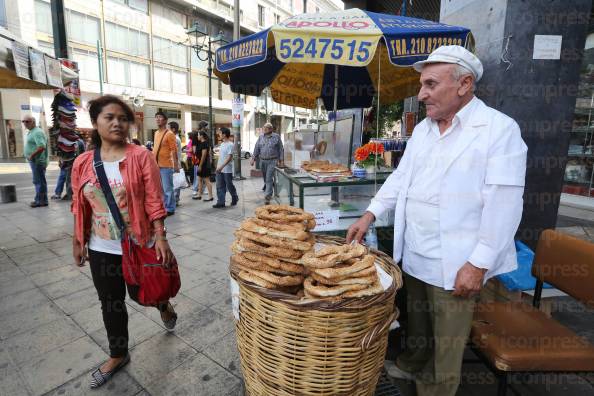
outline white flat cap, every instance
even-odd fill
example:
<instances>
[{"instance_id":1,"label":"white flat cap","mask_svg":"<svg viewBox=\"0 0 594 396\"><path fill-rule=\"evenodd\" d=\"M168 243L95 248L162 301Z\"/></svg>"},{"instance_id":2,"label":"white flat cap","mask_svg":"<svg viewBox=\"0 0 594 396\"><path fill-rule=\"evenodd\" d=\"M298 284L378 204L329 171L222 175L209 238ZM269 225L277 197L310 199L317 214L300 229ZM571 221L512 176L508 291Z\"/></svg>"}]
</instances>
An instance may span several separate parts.
<instances>
[{"instance_id":1,"label":"white flat cap","mask_svg":"<svg viewBox=\"0 0 594 396\"><path fill-rule=\"evenodd\" d=\"M436 63L448 63L461 65L470 71L475 76L475 81L479 81L481 79L483 72L483 67L481 61L472 53L463 47L456 45L440 46L428 56L426 60L417 62L413 64L414 69L420 72L425 64Z\"/></svg>"}]
</instances>

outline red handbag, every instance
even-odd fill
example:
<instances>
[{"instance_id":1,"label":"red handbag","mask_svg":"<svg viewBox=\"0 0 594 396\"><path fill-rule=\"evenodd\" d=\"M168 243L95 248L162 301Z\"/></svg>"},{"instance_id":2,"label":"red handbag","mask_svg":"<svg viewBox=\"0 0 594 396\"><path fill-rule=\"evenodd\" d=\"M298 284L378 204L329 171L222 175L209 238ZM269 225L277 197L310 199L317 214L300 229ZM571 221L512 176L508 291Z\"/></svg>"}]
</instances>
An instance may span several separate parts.
<instances>
[{"instance_id":1,"label":"red handbag","mask_svg":"<svg viewBox=\"0 0 594 396\"><path fill-rule=\"evenodd\" d=\"M181 286L181 282L177 262L174 258L169 267L165 267L157 257L156 247L145 247L137 245L126 232L126 227L108 182L100 155L100 149L96 148L94 155L94 166L97 176L111 213L122 235L122 266L123 276L131 298L138 303L145 306L155 306L166 302L177 294Z\"/></svg>"},{"instance_id":2,"label":"red handbag","mask_svg":"<svg viewBox=\"0 0 594 396\"><path fill-rule=\"evenodd\" d=\"M181 286L181 282L177 262L174 258L170 266L166 267L162 264L162 260L157 259L156 249L138 246L127 234L122 240L122 267L124 279L127 285L138 287L137 295L133 296L135 301L142 305L149 306L154 306L167 301L178 293Z\"/></svg>"}]
</instances>

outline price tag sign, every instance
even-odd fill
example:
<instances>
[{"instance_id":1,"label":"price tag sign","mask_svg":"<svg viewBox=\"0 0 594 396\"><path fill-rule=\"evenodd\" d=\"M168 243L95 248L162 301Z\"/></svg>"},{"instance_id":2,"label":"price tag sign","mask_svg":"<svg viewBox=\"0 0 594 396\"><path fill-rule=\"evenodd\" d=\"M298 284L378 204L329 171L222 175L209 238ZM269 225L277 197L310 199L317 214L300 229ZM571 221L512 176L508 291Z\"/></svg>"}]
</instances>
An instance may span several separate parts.
<instances>
[{"instance_id":1,"label":"price tag sign","mask_svg":"<svg viewBox=\"0 0 594 396\"><path fill-rule=\"evenodd\" d=\"M335 230L338 226L340 210L330 210L328 211L315 211L314 214L316 223L316 227L312 231L328 231Z\"/></svg>"}]
</instances>

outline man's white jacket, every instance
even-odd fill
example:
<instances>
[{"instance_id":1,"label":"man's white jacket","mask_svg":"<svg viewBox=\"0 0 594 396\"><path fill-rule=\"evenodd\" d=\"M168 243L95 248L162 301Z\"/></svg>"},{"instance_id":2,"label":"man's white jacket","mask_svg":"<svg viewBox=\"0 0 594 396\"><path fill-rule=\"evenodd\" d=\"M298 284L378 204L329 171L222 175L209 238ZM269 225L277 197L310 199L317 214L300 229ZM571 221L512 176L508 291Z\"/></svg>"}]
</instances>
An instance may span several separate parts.
<instances>
[{"instance_id":1,"label":"man's white jacket","mask_svg":"<svg viewBox=\"0 0 594 396\"><path fill-rule=\"evenodd\" d=\"M477 267L487 269L485 280L495 275L511 271L517 268L515 245L513 239L521 220L526 167L527 147L521 137L519 126L514 120L500 112L487 106L480 99L474 98L477 103L473 112L463 126L460 135L443 165L445 172L440 184L439 205L440 235L444 288L448 290L453 289L457 272L467 261ZM429 119L424 119L415 129L399 165L382 186L367 209L378 218L388 209L394 209L394 259L398 262L402 257L406 224L405 211L408 189L411 183L415 161L423 161L417 154L430 132ZM403 263L405 272L407 263Z\"/></svg>"}]
</instances>

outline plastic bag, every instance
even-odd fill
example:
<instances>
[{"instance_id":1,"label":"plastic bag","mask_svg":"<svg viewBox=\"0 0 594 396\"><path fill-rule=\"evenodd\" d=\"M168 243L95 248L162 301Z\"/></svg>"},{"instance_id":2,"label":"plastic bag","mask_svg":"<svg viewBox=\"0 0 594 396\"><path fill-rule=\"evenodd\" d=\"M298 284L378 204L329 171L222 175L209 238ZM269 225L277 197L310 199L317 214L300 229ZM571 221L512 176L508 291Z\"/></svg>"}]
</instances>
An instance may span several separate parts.
<instances>
[{"instance_id":1,"label":"plastic bag","mask_svg":"<svg viewBox=\"0 0 594 396\"><path fill-rule=\"evenodd\" d=\"M185 173L183 168L180 168L178 173L174 173L173 176L173 183L174 189L180 189L187 188L188 186L187 179L186 181Z\"/></svg>"}]
</instances>

